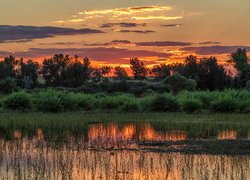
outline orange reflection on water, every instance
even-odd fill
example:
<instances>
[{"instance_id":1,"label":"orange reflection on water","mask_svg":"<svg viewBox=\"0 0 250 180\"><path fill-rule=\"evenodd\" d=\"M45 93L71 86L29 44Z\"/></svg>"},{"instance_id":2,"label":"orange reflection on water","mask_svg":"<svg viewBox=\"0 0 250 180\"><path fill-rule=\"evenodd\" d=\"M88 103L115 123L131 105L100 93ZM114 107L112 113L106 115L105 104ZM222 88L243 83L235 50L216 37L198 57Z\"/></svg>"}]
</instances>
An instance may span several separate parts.
<instances>
[{"instance_id":1,"label":"orange reflection on water","mask_svg":"<svg viewBox=\"0 0 250 180\"><path fill-rule=\"evenodd\" d=\"M141 140L158 141L177 141L186 140L187 138L186 132L177 130L173 130L166 133L160 132L155 130L150 124L145 124L147 125L144 125L141 132L140 131L139 139Z\"/></svg>"},{"instance_id":2,"label":"orange reflection on water","mask_svg":"<svg viewBox=\"0 0 250 180\"><path fill-rule=\"evenodd\" d=\"M122 135L123 133L124 138L128 140L133 138L133 137L136 133L136 129L135 125L131 124L127 124L129 125L125 125L122 130Z\"/></svg>"},{"instance_id":3,"label":"orange reflection on water","mask_svg":"<svg viewBox=\"0 0 250 180\"><path fill-rule=\"evenodd\" d=\"M237 131L235 130L225 130L220 132L219 131L217 138L217 139L222 140L227 140L225 139L232 140L237 139Z\"/></svg>"},{"instance_id":4,"label":"orange reflection on water","mask_svg":"<svg viewBox=\"0 0 250 180\"><path fill-rule=\"evenodd\" d=\"M44 140L44 134L42 129L38 128L36 131L36 138L39 140Z\"/></svg>"},{"instance_id":5,"label":"orange reflection on water","mask_svg":"<svg viewBox=\"0 0 250 180\"><path fill-rule=\"evenodd\" d=\"M141 140L156 141L165 140L165 138L163 134L154 130L154 128L149 124L145 124L142 128L141 132L139 134L139 139Z\"/></svg>"},{"instance_id":6,"label":"orange reflection on water","mask_svg":"<svg viewBox=\"0 0 250 180\"><path fill-rule=\"evenodd\" d=\"M21 131L17 130L16 129L13 133L13 138L18 139L19 139L23 136L22 135Z\"/></svg>"},{"instance_id":7,"label":"orange reflection on water","mask_svg":"<svg viewBox=\"0 0 250 180\"><path fill-rule=\"evenodd\" d=\"M113 123L107 125L101 124L99 124L91 125L88 130L88 139L90 143L97 142L95 141L102 142L113 142L130 141L134 140L151 141L177 141L186 140L187 138L186 132L177 130L173 130L168 132L157 131L154 127L149 124L138 124L137 126L134 124L127 124L122 127L119 128L117 124Z\"/></svg>"},{"instance_id":8,"label":"orange reflection on water","mask_svg":"<svg viewBox=\"0 0 250 180\"><path fill-rule=\"evenodd\" d=\"M182 131L178 131L174 130L169 132L166 134L166 140L169 141L179 141L186 140L187 138L186 132Z\"/></svg>"}]
</instances>

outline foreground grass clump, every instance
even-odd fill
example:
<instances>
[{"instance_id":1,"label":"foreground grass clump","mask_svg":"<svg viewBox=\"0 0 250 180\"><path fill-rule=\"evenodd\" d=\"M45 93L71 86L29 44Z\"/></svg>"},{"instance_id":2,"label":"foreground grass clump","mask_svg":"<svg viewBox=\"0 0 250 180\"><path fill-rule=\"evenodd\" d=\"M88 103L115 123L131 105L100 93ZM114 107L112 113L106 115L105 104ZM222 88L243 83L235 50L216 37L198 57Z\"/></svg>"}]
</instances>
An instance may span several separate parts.
<instances>
[{"instance_id":1,"label":"foreground grass clump","mask_svg":"<svg viewBox=\"0 0 250 180\"><path fill-rule=\"evenodd\" d=\"M236 111L238 107L238 103L237 100L232 99L234 98L228 97L222 97L224 98L220 98L214 101L211 106L211 109L216 112L232 112Z\"/></svg>"},{"instance_id":2,"label":"foreground grass clump","mask_svg":"<svg viewBox=\"0 0 250 180\"><path fill-rule=\"evenodd\" d=\"M76 105L72 94L70 93L66 93L62 91L48 90L46 91L41 91L34 95L34 102L35 106L38 111L51 112L57 112L69 110L74 110Z\"/></svg>"},{"instance_id":3,"label":"foreground grass clump","mask_svg":"<svg viewBox=\"0 0 250 180\"><path fill-rule=\"evenodd\" d=\"M32 103L31 98L29 94L23 91L19 92L16 92L9 95L5 97L2 103L3 105L6 109L18 110L25 111L31 108L32 107Z\"/></svg>"},{"instance_id":4,"label":"foreground grass clump","mask_svg":"<svg viewBox=\"0 0 250 180\"><path fill-rule=\"evenodd\" d=\"M171 112L173 112L178 111L179 107L179 104L176 97L170 94L164 94L162 95L158 95L153 99L151 103L151 107L152 111Z\"/></svg>"},{"instance_id":5,"label":"foreground grass clump","mask_svg":"<svg viewBox=\"0 0 250 180\"><path fill-rule=\"evenodd\" d=\"M193 113L199 111L201 108L202 110L202 103L199 99L189 98L191 99L186 99L181 102L182 109L186 112Z\"/></svg>"},{"instance_id":6,"label":"foreground grass clump","mask_svg":"<svg viewBox=\"0 0 250 180\"><path fill-rule=\"evenodd\" d=\"M207 91L187 91L181 92L176 95L168 93L158 94L152 93L137 97L131 94L122 93L110 94L101 93L93 94L78 93L50 89L46 90L42 90L26 92L23 91L0 97L0 106L6 109L26 111L35 110L45 112L79 111L104 112L171 112L182 111L192 113L203 111L211 112L250 113L250 91L246 90L235 90L215 91L211 92Z\"/></svg>"}]
</instances>

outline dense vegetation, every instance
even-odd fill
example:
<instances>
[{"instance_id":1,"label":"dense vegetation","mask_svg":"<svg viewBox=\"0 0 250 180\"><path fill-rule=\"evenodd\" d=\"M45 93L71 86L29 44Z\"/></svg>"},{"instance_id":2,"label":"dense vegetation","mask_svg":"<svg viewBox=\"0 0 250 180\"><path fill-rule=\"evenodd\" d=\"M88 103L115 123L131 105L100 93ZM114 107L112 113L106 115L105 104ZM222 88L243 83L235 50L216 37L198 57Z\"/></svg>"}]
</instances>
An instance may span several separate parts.
<instances>
[{"instance_id":1,"label":"dense vegetation","mask_svg":"<svg viewBox=\"0 0 250 180\"><path fill-rule=\"evenodd\" d=\"M109 94L101 93L91 94L79 93L57 90L52 89L44 90L38 90L40 89L27 92L23 91L15 92L0 98L0 103L2 108L7 109L25 111L59 112L62 111L77 111L104 112L170 112L183 111L191 113L203 111L222 112L231 112L246 113L250 112L250 91L246 90L235 90L215 91L211 92L207 91L199 91L194 92L188 91L183 91L175 95L168 93L164 93L160 94L152 92L151 93L147 93L140 97L136 97L135 95L122 93L118 94Z\"/></svg>"},{"instance_id":2,"label":"dense vegetation","mask_svg":"<svg viewBox=\"0 0 250 180\"><path fill-rule=\"evenodd\" d=\"M71 57L67 55L65 56L61 54L55 55L52 58L46 59L40 64L32 60L25 61L21 58L19 60L12 56L7 57L0 62L0 93L7 94L20 89L28 89L54 87L68 89L75 91L88 93L105 92L109 93L120 92L131 93L139 96L146 92L154 91L159 93L170 92L176 94L180 91L185 90L221 90L231 88L237 89L250 88L250 66L248 57L245 49L238 49L236 52L232 53L228 62L232 64L237 72L237 76L232 76L228 70L223 66L218 63L216 57L205 58L199 59L194 56L190 56L185 59L184 63L180 64L173 64L169 65L165 64L156 65L150 69L145 66L143 62L136 58L130 59L131 70L134 77L129 77L127 70L119 66L113 68L108 66L98 67L93 67L89 59L87 58L82 59L77 56Z\"/></svg>"}]
</instances>

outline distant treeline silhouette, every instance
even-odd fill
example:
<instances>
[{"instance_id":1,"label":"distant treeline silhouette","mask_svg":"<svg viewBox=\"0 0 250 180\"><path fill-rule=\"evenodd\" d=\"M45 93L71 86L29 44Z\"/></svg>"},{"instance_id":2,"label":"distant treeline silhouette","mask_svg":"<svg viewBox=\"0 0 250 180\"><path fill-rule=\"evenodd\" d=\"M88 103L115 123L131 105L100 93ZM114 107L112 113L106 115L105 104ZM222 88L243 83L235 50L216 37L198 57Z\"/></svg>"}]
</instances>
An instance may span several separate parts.
<instances>
[{"instance_id":1,"label":"distant treeline silhouette","mask_svg":"<svg viewBox=\"0 0 250 180\"><path fill-rule=\"evenodd\" d=\"M99 68L91 66L91 61L87 58L82 59L77 56L72 57L68 55L57 54L48 59L44 59L41 65L32 60L25 61L22 59L17 59L13 56L5 57L0 63L0 91L3 93L9 93L19 88L27 89L51 87L64 88L92 93L97 92L130 92L135 94L139 94L146 91L169 92L177 93L182 90L192 90L196 89L201 90L222 90L226 88L244 88L250 86L250 66L248 57L245 49L239 49L231 54L228 63L233 64L237 72L237 76L232 76L223 66L218 63L216 57L203 58L199 59L192 55L187 57L183 63L169 64L171 65L163 64L155 65L150 69L146 67L144 63L137 58L130 59L130 68L134 77L129 77L126 69L120 66L115 67L105 66ZM113 71L114 77L106 77Z\"/></svg>"}]
</instances>

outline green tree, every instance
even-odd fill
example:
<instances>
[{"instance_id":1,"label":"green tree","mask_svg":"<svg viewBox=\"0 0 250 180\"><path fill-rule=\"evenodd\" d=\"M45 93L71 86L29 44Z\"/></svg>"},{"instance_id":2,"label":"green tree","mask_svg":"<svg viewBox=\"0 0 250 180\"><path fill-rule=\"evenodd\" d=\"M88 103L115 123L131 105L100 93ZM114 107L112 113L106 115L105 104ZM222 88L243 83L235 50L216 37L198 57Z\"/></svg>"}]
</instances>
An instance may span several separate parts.
<instances>
[{"instance_id":1,"label":"green tree","mask_svg":"<svg viewBox=\"0 0 250 180\"><path fill-rule=\"evenodd\" d=\"M168 84L170 86L170 90L175 94L181 91L186 90L194 90L196 89L196 85L197 85L195 80L189 79L188 79L185 77L177 73L176 73L173 75L168 77L163 80L163 83Z\"/></svg>"},{"instance_id":2,"label":"green tree","mask_svg":"<svg viewBox=\"0 0 250 180\"><path fill-rule=\"evenodd\" d=\"M130 60L130 65L131 65L130 67L134 76L134 79L138 80L142 80L146 78L147 74L147 69L142 61L141 61L137 58L133 58L131 59Z\"/></svg>"}]
</instances>

